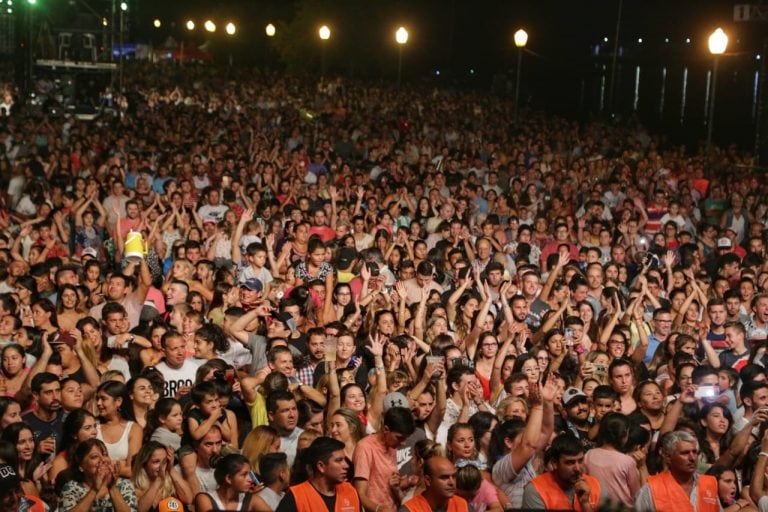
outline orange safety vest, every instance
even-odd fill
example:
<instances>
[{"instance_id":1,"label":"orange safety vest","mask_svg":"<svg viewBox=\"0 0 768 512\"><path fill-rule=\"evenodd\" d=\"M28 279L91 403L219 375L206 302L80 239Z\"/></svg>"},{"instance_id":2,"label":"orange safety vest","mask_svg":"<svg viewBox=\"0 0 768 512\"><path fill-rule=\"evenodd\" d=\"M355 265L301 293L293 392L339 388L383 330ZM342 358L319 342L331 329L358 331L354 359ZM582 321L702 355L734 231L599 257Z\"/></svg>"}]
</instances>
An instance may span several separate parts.
<instances>
[{"instance_id":1,"label":"orange safety vest","mask_svg":"<svg viewBox=\"0 0 768 512\"><path fill-rule=\"evenodd\" d=\"M297 512L320 512L328 509L322 498L315 488L307 481L298 485L290 487L295 499ZM344 482L336 486L336 497L335 508L333 512L361 512L360 507L360 499L358 494L354 487L348 482Z\"/></svg>"},{"instance_id":2,"label":"orange safety vest","mask_svg":"<svg viewBox=\"0 0 768 512\"><path fill-rule=\"evenodd\" d=\"M552 510L569 510L582 511L581 505L578 499L574 499L574 503L572 504L556 480L551 471L549 471L533 479L529 484L534 486L545 505L545 509ZM590 487L589 503L593 510L596 510L600 500L601 491L599 482L593 477L589 475L582 475Z\"/></svg>"},{"instance_id":3,"label":"orange safety vest","mask_svg":"<svg viewBox=\"0 0 768 512\"><path fill-rule=\"evenodd\" d=\"M713 476L705 475L699 475L697 485L697 506L695 511L688 496L668 470L659 474L649 477L647 481L655 507L657 512L717 512L720 510L717 479Z\"/></svg>"},{"instance_id":4,"label":"orange safety vest","mask_svg":"<svg viewBox=\"0 0 768 512\"><path fill-rule=\"evenodd\" d=\"M404 503L403 506L409 510L409 512L432 512L432 508L427 500L422 495L418 495ZM446 512L468 512L469 508L466 500L458 496L453 496L448 501Z\"/></svg>"}]
</instances>

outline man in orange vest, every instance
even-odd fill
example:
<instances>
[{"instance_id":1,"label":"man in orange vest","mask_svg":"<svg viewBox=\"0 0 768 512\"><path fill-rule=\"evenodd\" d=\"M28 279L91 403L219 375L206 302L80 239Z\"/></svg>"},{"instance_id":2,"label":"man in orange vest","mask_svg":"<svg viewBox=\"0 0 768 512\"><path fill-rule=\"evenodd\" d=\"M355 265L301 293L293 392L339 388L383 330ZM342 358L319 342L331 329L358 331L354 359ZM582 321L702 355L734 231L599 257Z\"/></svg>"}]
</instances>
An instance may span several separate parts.
<instances>
[{"instance_id":1,"label":"man in orange vest","mask_svg":"<svg viewBox=\"0 0 768 512\"><path fill-rule=\"evenodd\" d=\"M581 441L570 432L558 435L555 439L547 453L547 457L553 469L535 478L524 489L522 509L572 510L583 512L593 512L598 510L598 504L607 502L609 498L596 479L586 474L584 461L585 451Z\"/></svg>"},{"instance_id":2,"label":"man in orange vest","mask_svg":"<svg viewBox=\"0 0 768 512\"><path fill-rule=\"evenodd\" d=\"M345 455L343 442L327 437L318 437L301 455L301 462L309 473L309 479L302 483L291 487L278 505L277 512L361 512L362 508L359 496L356 490L347 480L349 465Z\"/></svg>"},{"instance_id":3,"label":"man in orange vest","mask_svg":"<svg viewBox=\"0 0 768 512\"><path fill-rule=\"evenodd\" d=\"M641 487L635 499L635 509L650 512L720 512L721 508L718 496L718 482L714 476L702 475L697 473L699 451L698 440L688 432L676 431L664 436L662 444L662 453L668 470L648 478L647 483Z\"/></svg>"},{"instance_id":4,"label":"man in orange vest","mask_svg":"<svg viewBox=\"0 0 768 512\"><path fill-rule=\"evenodd\" d=\"M455 495L456 487L456 470L454 465L448 458L437 456L429 458L425 463L424 470L424 481L426 488L423 493L405 502L398 512L430 512L439 510L445 512L469 512L469 507L467 501L460 497Z\"/></svg>"}]
</instances>

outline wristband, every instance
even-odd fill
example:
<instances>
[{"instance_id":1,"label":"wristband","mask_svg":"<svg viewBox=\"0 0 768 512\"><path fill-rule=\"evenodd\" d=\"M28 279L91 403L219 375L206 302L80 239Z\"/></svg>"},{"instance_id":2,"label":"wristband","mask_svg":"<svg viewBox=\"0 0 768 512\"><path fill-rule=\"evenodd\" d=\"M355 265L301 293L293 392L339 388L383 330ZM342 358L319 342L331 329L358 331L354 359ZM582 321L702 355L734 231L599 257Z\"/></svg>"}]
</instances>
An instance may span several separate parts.
<instances>
[{"instance_id":1,"label":"wristband","mask_svg":"<svg viewBox=\"0 0 768 512\"><path fill-rule=\"evenodd\" d=\"M767 456L768 458L768 452L762 451L760 452L759 452L758 456Z\"/></svg>"}]
</instances>

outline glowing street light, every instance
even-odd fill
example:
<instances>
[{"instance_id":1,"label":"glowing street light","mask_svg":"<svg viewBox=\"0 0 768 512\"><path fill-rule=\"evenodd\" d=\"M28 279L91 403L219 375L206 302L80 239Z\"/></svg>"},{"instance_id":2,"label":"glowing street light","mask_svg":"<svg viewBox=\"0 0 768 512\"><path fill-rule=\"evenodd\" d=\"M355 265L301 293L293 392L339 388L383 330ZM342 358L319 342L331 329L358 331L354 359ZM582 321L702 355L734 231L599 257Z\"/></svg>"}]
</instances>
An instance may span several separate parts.
<instances>
[{"instance_id":1,"label":"glowing street light","mask_svg":"<svg viewBox=\"0 0 768 512\"><path fill-rule=\"evenodd\" d=\"M331 35L331 29L326 25L322 25L318 31L318 35L322 42L321 47L321 65L322 75L325 75L326 71L326 43L329 39Z\"/></svg>"},{"instance_id":2,"label":"glowing street light","mask_svg":"<svg viewBox=\"0 0 768 512\"><path fill-rule=\"evenodd\" d=\"M708 119L708 124L706 144L706 150L708 155L711 145L714 123L714 115L718 66L719 56L725 52L728 44L728 35L719 27L709 36L708 43L709 50L713 57L712 87L711 92Z\"/></svg>"},{"instance_id":3,"label":"glowing street light","mask_svg":"<svg viewBox=\"0 0 768 512\"><path fill-rule=\"evenodd\" d=\"M514 116L515 122L518 118L519 102L519 94L521 77L522 67L522 62L523 50L528 41L528 34L525 30L521 28L514 33L514 42L518 50L518 56L515 91L514 102L515 111Z\"/></svg>"},{"instance_id":4,"label":"glowing street light","mask_svg":"<svg viewBox=\"0 0 768 512\"><path fill-rule=\"evenodd\" d=\"M154 27L158 29L161 28L162 24L160 19L154 19L153 24Z\"/></svg>"},{"instance_id":5,"label":"glowing street light","mask_svg":"<svg viewBox=\"0 0 768 512\"><path fill-rule=\"evenodd\" d=\"M234 23L230 22L226 24L225 29L226 33L229 35L234 35L236 32L236 27Z\"/></svg>"},{"instance_id":6,"label":"glowing street light","mask_svg":"<svg viewBox=\"0 0 768 512\"><path fill-rule=\"evenodd\" d=\"M195 24L193 20L188 20L186 23L186 28L191 31L195 29Z\"/></svg>"},{"instance_id":7,"label":"glowing street light","mask_svg":"<svg viewBox=\"0 0 768 512\"><path fill-rule=\"evenodd\" d=\"M121 2L120 4L120 8L122 11L126 11L128 10L128 6L127 2Z\"/></svg>"},{"instance_id":8,"label":"glowing street light","mask_svg":"<svg viewBox=\"0 0 768 512\"><path fill-rule=\"evenodd\" d=\"M401 26L396 30L395 37L396 41L400 46L404 45L408 42L409 34L406 28Z\"/></svg>"},{"instance_id":9,"label":"glowing street light","mask_svg":"<svg viewBox=\"0 0 768 512\"><path fill-rule=\"evenodd\" d=\"M514 42L517 48L523 48L527 45L528 37L528 33L523 29L518 29L514 34Z\"/></svg>"},{"instance_id":10,"label":"glowing street light","mask_svg":"<svg viewBox=\"0 0 768 512\"><path fill-rule=\"evenodd\" d=\"M710 53L714 55L720 55L724 53L727 47L728 43L728 37L722 29L718 27L709 37L708 41L708 45Z\"/></svg>"},{"instance_id":11,"label":"glowing street light","mask_svg":"<svg viewBox=\"0 0 768 512\"><path fill-rule=\"evenodd\" d=\"M270 23L266 25L265 30L267 36L270 37L274 37L276 33L276 28L274 24Z\"/></svg>"},{"instance_id":12,"label":"glowing street light","mask_svg":"<svg viewBox=\"0 0 768 512\"><path fill-rule=\"evenodd\" d=\"M206 20L204 24L204 27L206 31L211 32L215 32L216 30L216 26L214 22L210 20Z\"/></svg>"},{"instance_id":13,"label":"glowing street light","mask_svg":"<svg viewBox=\"0 0 768 512\"><path fill-rule=\"evenodd\" d=\"M403 47L407 44L409 36L408 30L405 27L401 26L395 31L395 39L398 45L398 60L397 81L398 87L401 83L402 65L402 55Z\"/></svg>"}]
</instances>

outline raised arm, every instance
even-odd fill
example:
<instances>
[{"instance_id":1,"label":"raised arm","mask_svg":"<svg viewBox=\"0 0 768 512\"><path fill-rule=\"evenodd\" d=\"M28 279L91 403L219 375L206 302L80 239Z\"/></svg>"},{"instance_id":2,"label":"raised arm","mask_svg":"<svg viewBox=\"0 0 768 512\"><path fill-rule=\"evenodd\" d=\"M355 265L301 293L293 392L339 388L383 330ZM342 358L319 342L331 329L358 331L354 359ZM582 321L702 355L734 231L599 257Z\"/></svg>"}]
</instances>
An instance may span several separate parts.
<instances>
[{"instance_id":1,"label":"raised arm","mask_svg":"<svg viewBox=\"0 0 768 512\"><path fill-rule=\"evenodd\" d=\"M479 286L483 287L485 294L484 300L480 309L479 313L476 318L472 329L466 339L465 349L469 358L474 360L478 340L485 318L489 313L492 302L492 295L487 280Z\"/></svg>"},{"instance_id":2,"label":"raised arm","mask_svg":"<svg viewBox=\"0 0 768 512\"><path fill-rule=\"evenodd\" d=\"M247 222L252 218L254 212L253 208L249 207L244 212L237 225L235 232L232 237L231 242L232 261L237 264L241 263L242 257L240 246L240 240Z\"/></svg>"},{"instance_id":3,"label":"raised arm","mask_svg":"<svg viewBox=\"0 0 768 512\"><path fill-rule=\"evenodd\" d=\"M387 393L387 387L386 372L384 367L383 356L385 343L377 333L375 337L369 336L370 345L368 349L374 357L374 364L376 372L376 384L369 399L368 419L372 426L378 430L382 427L381 422L383 418L383 414L384 398Z\"/></svg>"},{"instance_id":4,"label":"raised arm","mask_svg":"<svg viewBox=\"0 0 768 512\"><path fill-rule=\"evenodd\" d=\"M329 186L329 192L331 203L331 210L330 227L335 231L337 226L338 216L337 204L338 194L337 188L334 186Z\"/></svg>"}]
</instances>

